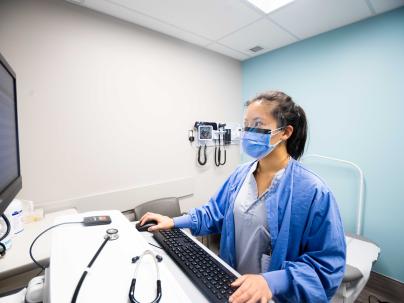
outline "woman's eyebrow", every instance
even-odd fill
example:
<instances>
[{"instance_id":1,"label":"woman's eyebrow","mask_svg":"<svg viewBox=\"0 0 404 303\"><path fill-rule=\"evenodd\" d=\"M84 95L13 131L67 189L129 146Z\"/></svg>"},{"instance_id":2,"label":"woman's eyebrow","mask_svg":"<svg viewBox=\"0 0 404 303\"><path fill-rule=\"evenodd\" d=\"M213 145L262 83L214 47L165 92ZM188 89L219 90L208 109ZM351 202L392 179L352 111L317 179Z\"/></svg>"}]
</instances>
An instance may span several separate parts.
<instances>
[{"instance_id":1,"label":"woman's eyebrow","mask_svg":"<svg viewBox=\"0 0 404 303\"><path fill-rule=\"evenodd\" d=\"M251 120L249 120L245 118L244 121L245 122L252 121L256 122L254 121L262 121L261 117L256 117Z\"/></svg>"},{"instance_id":2,"label":"woman's eyebrow","mask_svg":"<svg viewBox=\"0 0 404 303\"><path fill-rule=\"evenodd\" d=\"M261 118L259 117L254 118L252 121L255 122L261 122L262 123L263 122Z\"/></svg>"}]
</instances>

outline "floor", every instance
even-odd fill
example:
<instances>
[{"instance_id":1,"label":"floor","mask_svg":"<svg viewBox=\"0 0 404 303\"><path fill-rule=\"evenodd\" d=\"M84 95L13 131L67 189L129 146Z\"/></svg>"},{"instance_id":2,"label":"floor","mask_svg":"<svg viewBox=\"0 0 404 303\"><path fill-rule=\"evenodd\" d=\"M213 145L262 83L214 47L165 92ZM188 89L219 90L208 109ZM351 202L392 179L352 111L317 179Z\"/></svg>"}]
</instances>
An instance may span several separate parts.
<instances>
[{"instance_id":1,"label":"floor","mask_svg":"<svg viewBox=\"0 0 404 303\"><path fill-rule=\"evenodd\" d=\"M401 302L393 299L388 300L388 299L385 295L371 289L372 288L365 287L365 288L355 302L356 303L382 303L387 302L392 303Z\"/></svg>"},{"instance_id":2,"label":"floor","mask_svg":"<svg viewBox=\"0 0 404 303\"><path fill-rule=\"evenodd\" d=\"M379 274L372 272L369 280L365 288L360 295L356 302L357 303L404 303L404 284L399 282L383 276Z\"/></svg>"}]
</instances>

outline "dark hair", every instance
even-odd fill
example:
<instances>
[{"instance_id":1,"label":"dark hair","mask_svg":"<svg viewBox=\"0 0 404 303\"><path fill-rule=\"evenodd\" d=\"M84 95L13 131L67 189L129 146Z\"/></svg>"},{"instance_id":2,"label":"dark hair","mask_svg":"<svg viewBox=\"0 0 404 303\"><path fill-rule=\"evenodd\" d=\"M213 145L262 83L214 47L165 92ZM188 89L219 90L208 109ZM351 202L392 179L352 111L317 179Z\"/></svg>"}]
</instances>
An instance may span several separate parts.
<instances>
[{"instance_id":1,"label":"dark hair","mask_svg":"<svg viewBox=\"0 0 404 303\"><path fill-rule=\"evenodd\" d=\"M303 155L306 141L308 128L306 115L302 107L301 107L294 102L291 97L284 93L279 91L267 91L246 102L246 106L258 101L264 101L273 104L271 115L277 120L277 127L284 127L290 124L293 128L293 133L286 143L287 153L295 159L299 159Z\"/></svg>"}]
</instances>

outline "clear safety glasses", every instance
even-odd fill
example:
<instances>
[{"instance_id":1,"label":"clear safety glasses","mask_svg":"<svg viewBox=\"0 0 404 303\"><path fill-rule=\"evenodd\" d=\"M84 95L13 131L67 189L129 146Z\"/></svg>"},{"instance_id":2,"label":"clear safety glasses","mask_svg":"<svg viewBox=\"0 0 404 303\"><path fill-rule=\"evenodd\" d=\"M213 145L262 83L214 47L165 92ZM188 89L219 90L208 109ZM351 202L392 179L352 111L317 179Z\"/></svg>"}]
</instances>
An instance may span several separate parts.
<instances>
[{"instance_id":1,"label":"clear safety glasses","mask_svg":"<svg viewBox=\"0 0 404 303\"><path fill-rule=\"evenodd\" d=\"M247 126L243 128L241 136L243 137L249 133L253 133L270 135L273 136L277 134L282 131L285 127L281 127L274 129L267 129L255 127L247 127Z\"/></svg>"}]
</instances>

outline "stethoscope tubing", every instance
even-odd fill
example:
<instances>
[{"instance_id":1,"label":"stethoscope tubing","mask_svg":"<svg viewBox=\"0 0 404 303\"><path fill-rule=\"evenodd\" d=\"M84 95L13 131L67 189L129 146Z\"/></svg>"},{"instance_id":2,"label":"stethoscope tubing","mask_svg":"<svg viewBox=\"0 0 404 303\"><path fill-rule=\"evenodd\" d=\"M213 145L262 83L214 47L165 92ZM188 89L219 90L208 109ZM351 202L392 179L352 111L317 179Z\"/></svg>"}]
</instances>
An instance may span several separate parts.
<instances>
[{"instance_id":1,"label":"stethoscope tubing","mask_svg":"<svg viewBox=\"0 0 404 303\"><path fill-rule=\"evenodd\" d=\"M129 296L130 302L135 303L142 303L137 300L135 296L136 282L140 265L142 262L143 258L147 255L149 255L153 257L157 275L156 288L156 296L152 302L150 303L157 303L161 300L162 294L162 290L160 276L158 262L157 257L154 252L150 250L147 250L143 252L143 253L138 260L134 261L137 262L133 279L132 279L129 291Z\"/></svg>"}]
</instances>

